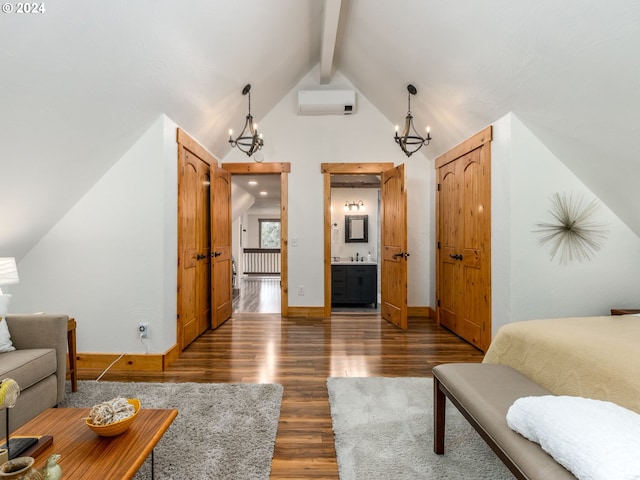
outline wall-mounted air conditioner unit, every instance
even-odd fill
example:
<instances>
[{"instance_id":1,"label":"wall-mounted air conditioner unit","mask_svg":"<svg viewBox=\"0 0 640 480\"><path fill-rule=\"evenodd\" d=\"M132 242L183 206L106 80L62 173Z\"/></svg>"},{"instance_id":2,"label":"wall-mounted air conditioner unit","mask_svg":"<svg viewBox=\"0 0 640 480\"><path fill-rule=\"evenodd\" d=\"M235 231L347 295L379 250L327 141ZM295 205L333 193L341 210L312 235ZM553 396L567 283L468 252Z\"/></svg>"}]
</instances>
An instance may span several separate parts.
<instances>
[{"instance_id":1,"label":"wall-mounted air conditioner unit","mask_svg":"<svg viewBox=\"0 0 640 480\"><path fill-rule=\"evenodd\" d=\"M298 115L349 115L355 113L356 109L356 95L354 90L319 90L309 91L298 91Z\"/></svg>"}]
</instances>

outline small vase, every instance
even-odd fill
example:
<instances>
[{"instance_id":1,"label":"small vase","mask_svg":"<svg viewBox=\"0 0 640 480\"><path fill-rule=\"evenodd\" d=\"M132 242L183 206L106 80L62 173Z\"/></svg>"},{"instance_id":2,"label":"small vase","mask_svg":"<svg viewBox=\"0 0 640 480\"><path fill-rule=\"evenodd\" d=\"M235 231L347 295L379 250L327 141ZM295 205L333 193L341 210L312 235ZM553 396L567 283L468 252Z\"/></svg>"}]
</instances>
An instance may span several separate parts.
<instances>
[{"instance_id":1,"label":"small vase","mask_svg":"<svg viewBox=\"0 0 640 480\"><path fill-rule=\"evenodd\" d=\"M43 480L42 475L33 466L35 460L31 457L19 457L0 465L0 480Z\"/></svg>"}]
</instances>

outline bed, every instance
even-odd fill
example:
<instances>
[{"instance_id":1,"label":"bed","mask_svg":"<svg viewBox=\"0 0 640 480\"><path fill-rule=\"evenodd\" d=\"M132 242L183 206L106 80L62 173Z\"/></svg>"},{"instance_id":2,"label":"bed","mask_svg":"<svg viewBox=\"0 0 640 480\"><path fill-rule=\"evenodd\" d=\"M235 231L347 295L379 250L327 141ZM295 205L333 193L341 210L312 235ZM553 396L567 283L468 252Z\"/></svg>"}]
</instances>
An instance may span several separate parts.
<instances>
[{"instance_id":1,"label":"bed","mask_svg":"<svg viewBox=\"0 0 640 480\"><path fill-rule=\"evenodd\" d=\"M519 371L555 395L570 395L609 401L640 413L640 316L636 315L563 318L523 321L509 324L500 328L485 355L483 363L494 363L507 365Z\"/></svg>"}]
</instances>

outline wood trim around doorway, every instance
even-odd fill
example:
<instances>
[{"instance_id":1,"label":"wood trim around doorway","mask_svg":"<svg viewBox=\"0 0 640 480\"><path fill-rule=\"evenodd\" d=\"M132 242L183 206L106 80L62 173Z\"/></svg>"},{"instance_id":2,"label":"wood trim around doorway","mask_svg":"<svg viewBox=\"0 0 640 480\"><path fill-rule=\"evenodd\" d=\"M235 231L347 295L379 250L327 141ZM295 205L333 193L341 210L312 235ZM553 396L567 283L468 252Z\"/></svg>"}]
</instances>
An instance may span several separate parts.
<instances>
[{"instance_id":1,"label":"wood trim around doorway","mask_svg":"<svg viewBox=\"0 0 640 480\"><path fill-rule=\"evenodd\" d=\"M323 193L324 203L324 317L331 317L331 210L331 174L338 174L354 175L361 174L371 174L380 175L385 171L395 167L392 162L381 162L379 163L321 163L321 170L323 174L324 189Z\"/></svg>"},{"instance_id":2,"label":"wood trim around doorway","mask_svg":"<svg viewBox=\"0 0 640 480\"><path fill-rule=\"evenodd\" d=\"M233 175L279 174L281 183L280 187L281 195L280 199L281 219L280 218L281 226L281 316L285 317L289 316L288 295L288 174L291 170L290 163L286 162L260 163L254 163L245 162L241 163L223 163L219 166Z\"/></svg>"}]
</instances>

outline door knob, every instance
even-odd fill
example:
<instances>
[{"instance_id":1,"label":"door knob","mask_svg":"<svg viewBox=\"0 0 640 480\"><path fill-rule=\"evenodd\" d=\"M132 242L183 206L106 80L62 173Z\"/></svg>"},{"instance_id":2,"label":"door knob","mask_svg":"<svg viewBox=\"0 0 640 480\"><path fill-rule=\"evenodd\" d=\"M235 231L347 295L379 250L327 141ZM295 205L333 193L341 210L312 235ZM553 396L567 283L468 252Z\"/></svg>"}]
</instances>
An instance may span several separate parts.
<instances>
[{"instance_id":1,"label":"door knob","mask_svg":"<svg viewBox=\"0 0 640 480\"><path fill-rule=\"evenodd\" d=\"M400 257L405 258L409 257L410 255L409 253L405 252L399 252L401 253L394 254L393 257L396 258Z\"/></svg>"},{"instance_id":2,"label":"door knob","mask_svg":"<svg viewBox=\"0 0 640 480\"><path fill-rule=\"evenodd\" d=\"M463 258L464 257L460 254L454 254L456 255L449 254L450 257L455 260L462 260Z\"/></svg>"},{"instance_id":3,"label":"door knob","mask_svg":"<svg viewBox=\"0 0 640 480\"><path fill-rule=\"evenodd\" d=\"M218 256L222 255L222 252L212 252L211 255L212 258L218 257Z\"/></svg>"}]
</instances>

